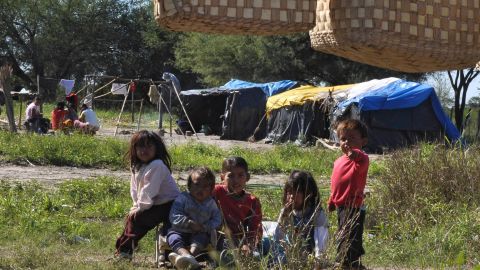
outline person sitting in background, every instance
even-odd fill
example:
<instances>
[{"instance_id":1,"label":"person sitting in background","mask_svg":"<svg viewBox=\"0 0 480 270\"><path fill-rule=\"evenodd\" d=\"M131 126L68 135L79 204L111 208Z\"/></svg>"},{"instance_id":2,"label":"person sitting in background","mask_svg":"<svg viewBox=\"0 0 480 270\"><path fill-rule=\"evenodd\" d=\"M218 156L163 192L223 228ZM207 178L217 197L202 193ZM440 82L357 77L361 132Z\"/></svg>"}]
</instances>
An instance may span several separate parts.
<instances>
[{"instance_id":1,"label":"person sitting in background","mask_svg":"<svg viewBox=\"0 0 480 270\"><path fill-rule=\"evenodd\" d=\"M47 133L50 125L49 120L44 118L40 110L41 100L38 96L35 96L32 102L27 106L26 111L26 121L24 122L25 128L26 126L27 131L32 131L38 133Z\"/></svg>"},{"instance_id":2,"label":"person sitting in background","mask_svg":"<svg viewBox=\"0 0 480 270\"><path fill-rule=\"evenodd\" d=\"M74 127L80 129L83 133L88 134L95 134L99 129L99 123L95 112L85 104L84 103L81 107L81 112L79 118L79 119L74 121Z\"/></svg>"},{"instance_id":3,"label":"person sitting in background","mask_svg":"<svg viewBox=\"0 0 480 270\"><path fill-rule=\"evenodd\" d=\"M54 131L62 130L64 126L64 122L66 118L68 111L65 110L65 102L58 102L51 114L51 120L52 118L51 124Z\"/></svg>"}]
</instances>

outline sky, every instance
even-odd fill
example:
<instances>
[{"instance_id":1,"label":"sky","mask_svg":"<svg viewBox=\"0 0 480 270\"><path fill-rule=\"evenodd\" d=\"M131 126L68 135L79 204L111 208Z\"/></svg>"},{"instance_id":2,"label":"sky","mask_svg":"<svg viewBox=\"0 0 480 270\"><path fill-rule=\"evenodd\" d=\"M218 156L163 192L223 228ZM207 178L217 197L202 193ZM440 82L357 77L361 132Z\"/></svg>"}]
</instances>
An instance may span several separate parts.
<instances>
[{"instance_id":1,"label":"sky","mask_svg":"<svg viewBox=\"0 0 480 270\"><path fill-rule=\"evenodd\" d=\"M467 93L467 103L469 99L475 96L480 96L480 89L479 91L480 85L480 73L472 82L469 87ZM443 72L443 74L445 77L447 82L449 83L448 73L447 72ZM452 97L453 95L453 89L452 91ZM454 75L455 75L455 73L451 74ZM451 87L450 84L449 87Z\"/></svg>"}]
</instances>

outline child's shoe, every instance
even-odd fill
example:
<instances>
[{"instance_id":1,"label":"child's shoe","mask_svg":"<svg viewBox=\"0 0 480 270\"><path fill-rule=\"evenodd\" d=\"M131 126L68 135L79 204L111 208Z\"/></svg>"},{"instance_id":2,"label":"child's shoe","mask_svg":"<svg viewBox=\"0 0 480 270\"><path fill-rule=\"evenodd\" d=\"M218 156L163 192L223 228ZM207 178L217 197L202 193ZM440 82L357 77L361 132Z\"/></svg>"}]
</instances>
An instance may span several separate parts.
<instances>
[{"instance_id":1,"label":"child's shoe","mask_svg":"<svg viewBox=\"0 0 480 270\"><path fill-rule=\"evenodd\" d=\"M191 255L190 254L186 255L180 255L174 252L171 252L168 257L171 263L178 269L186 269L190 268L195 269L200 267L200 265L196 259Z\"/></svg>"}]
</instances>

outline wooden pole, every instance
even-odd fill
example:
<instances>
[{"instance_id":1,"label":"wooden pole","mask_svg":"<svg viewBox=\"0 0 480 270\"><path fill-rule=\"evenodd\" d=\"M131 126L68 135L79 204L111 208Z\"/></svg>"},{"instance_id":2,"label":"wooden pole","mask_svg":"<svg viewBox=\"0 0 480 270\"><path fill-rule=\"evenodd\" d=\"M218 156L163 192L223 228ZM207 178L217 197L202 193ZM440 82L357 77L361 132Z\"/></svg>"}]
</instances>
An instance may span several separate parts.
<instances>
[{"instance_id":1,"label":"wooden pole","mask_svg":"<svg viewBox=\"0 0 480 270\"><path fill-rule=\"evenodd\" d=\"M10 65L6 64L8 65L3 65L0 69L0 84L4 90L5 98L6 111L9 124L10 131L13 132L17 132L16 127L15 120L14 116L13 103L11 95L11 91L9 81L13 71L13 69Z\"/></svg>"},{"instance_id":2,"label":"wooden pole","mask_svg":"<svg viewBox=\"0 0 480 270\"><path fill-rule=\"evenodd\" d=\"M140 123L142 115L142 113L144 98L143 100L142 98L141 103L138 119L137 126L137 131L139 131L140 127Z\"/></svg>"},{"instance_id":3,"label":"wooden pole","mask_svg":"<svg viewBox=\"0 0 480 270\"><path fill-rule=\"evenodd\" d=\"M20 105L19 114L18 127L21 127L21 123L23 110L22 108L23 100L22 95L19 94L19 101Z\"/></svg>"},{"instance_id":4,"label":"wooden pole","mask_svg":"<svg viewBox=\"0 0 480 270\"><path fill-rule=\"evenodd\" d=\"M132 92L131 95L131 115L132 123L136 122L135 121L134 112L134 92Z\"/></svg>"},{"instance_id":5,"label":"wooden pole","mask_svg":"<svg viewBox=\"0 0 480 270\"><path fill-rule=\"evenodd\" d=\"M128 93L130 89L130 85L128 88L127 95L126 94L121 108L121 110L117 120L115 132L114 133L114 137L116 136L118 129L118 128L121 118L128 96Z\"/></svg>"},{"instance_id":6,"label":"wooden pole","mask_svg":"<svg viewBox=\"0 0 480 270\"><path fill-rule=\"evenodd\" d=\"M157 89L159 93L158 107L159 113L159 120L158 129L161 130L163 129L163 119L162 102L162 87L158 87Z\"/></svg>"},{"instance_id":7,"label":"wooden pole","mask_svg":"<svg viewBox=\"0 0 480 270\"><path fill-rule=\"evenodd\" d=\"M169 94L169 111L171 112L172 96L172 88L168 88L170 89ZM172 136L172 115L170 112L169 116L170 115L169 121L170 133L171 138ZM173 88L173 84L172 82L172 86Z\"/></svg>"}]
</instances>

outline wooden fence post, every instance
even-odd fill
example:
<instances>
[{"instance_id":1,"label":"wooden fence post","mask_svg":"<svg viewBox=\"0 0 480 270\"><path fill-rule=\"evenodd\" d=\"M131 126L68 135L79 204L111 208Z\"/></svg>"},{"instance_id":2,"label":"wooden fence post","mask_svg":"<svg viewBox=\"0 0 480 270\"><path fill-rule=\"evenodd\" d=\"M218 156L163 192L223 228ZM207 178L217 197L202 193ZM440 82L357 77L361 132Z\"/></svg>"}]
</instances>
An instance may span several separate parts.
<instances>
[{"instance_id":1,"label":"wooden fence post","mask_svg":"<svg viewBox=\"0 0 480 270\"><path fill-rule=\"evenodd\" d=\"M13 71L13 69L10 65L6 64L8 65L3 65L0 69L0 84L2 87L4 91L5 95L5 99L6 111L9 124L10 131L13 132L17 132L14 115L13 107L13 103L11 95L11 88L9 82L11 76Z\"/></svg>"}]
</instances>

